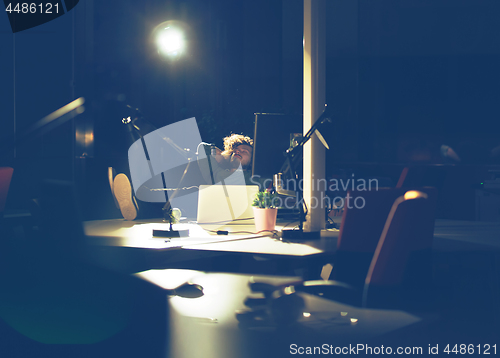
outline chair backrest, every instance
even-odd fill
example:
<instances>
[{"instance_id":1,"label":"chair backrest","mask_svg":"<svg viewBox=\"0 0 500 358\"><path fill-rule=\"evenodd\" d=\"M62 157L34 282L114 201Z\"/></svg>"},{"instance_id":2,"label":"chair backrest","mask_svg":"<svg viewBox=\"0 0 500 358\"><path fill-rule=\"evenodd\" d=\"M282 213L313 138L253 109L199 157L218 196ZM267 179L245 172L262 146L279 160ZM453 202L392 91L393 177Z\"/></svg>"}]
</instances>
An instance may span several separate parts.
<instances>
[{"instance_id":1,"label":"chair backrest","mask_svg":"<svg viewBox=\"0 0 500 358\"><path fill-rule=\"evenodd\" d=\"M0 217L2 216L5 209L6 202L10 184L13 173L13 168L9 167L0 167Z\"/></svg>"},{"instance_id":2,"label":"chair backrest","mask_svg":"<svg viewBox=\"0 0 500 358\"><path fill-rule=\"evenodd\" d=\"M349 191L345 200L344 207L344 212L342 218L333 269L330 278L336 280L347 283L360 289L362 289L372 257L381 234L386 220L394 200L405 192L401 189L387 188L381 188L377 190L363 191Z\"/></svg>"},{"instance_id":3,"label":"chair backrest","mask_svg":"<svg viewBox=\"0 0 500 358\"><path fill-rule=\"evenodd\" d=\"M377 190L361 191L349 191L345 200L344 207L344 213L342 218L337 246L337 251L348 251L373 253L378 241L391 207L395 200L404 193L404 189L386 188L381 188Z\"/></svg>"},{"instance_id":4,"label":"chair backrest","mask_svg":"<svg viewBox=\"0 0 500 358\"><path fill-rule=\"evenodd\" d=\"M390 304L400 299L402 294L410 290L417 294L426 283L430 283L432 266L431 257L434 224L435 200L426 193L414 190L410 190L396 199L389 213L369 267L365 282L363 293L363 305L368 306L368 300L377 301L377 306L383 305L384 301ZM436 192L431 191L431 195Z\"/></svg>"},{"instance_id":5,"label":"chair backrest","mask_svg":"<svg viewBox=\"0 0 500 358\"><path fill-rule=\"evenodd\" d=\"M409 167L405 167L403 168L397 183L396 186L396 188L401 188L403 185L405 181L409 171Z\"/></svg>"},{"instance_id":6,"label":"chair backrest","mask_svg":"<svg viewBox=\"0 0 500 358\"><path fill-rule=\"evenodd\" d=\"M348 192L341 224L334 267L331 278L350 284L361 289L364 284L372 258L384 228L387 218L396 199L409 190L404 188L381 188L377 190ZM432 205L429 205L429 213L434 219L437 194L436 188L425 187L417 189L427 194ZM433 229L434 221L431 223Z\"/></svg>"}]
</instances>

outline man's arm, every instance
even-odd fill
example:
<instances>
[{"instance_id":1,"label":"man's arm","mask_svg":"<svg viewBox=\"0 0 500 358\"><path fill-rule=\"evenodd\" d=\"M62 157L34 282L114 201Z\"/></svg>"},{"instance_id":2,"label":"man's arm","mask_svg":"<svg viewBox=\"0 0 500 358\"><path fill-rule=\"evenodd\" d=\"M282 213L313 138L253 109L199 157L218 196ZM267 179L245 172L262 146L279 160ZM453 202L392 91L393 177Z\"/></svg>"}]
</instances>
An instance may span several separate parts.
<instances>
[{"instance_id":1,"label":"man's arm","mask_svg":"<svg viewBox=\"0 0 500 358\"><path fill-rule=\"evenodd\" d=\"M215 184L223 180L232 173L224 168L226 162L226 158L222 154L222 152L219 148L215 147L215 153L214 157L211 153L212 147L209 145L202 144L203 149L199 151L198 158L198 165L202 174L202 175L206 182L206 184Z\"/></svg>"}]
</instances>

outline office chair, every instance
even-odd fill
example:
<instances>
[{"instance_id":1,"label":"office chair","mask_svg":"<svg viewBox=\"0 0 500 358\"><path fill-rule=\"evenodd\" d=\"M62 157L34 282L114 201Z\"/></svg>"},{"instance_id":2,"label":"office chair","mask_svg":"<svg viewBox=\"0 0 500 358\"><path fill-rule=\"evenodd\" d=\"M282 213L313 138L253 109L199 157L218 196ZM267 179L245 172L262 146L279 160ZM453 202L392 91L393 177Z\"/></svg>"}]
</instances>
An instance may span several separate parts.
<instances>
[{"instance_id":1,"label":"office chair","mask_svg":"<svg viewBox=\"0 0 500 358\"><path fill-rule=\"evenodd\" d=\"M421 306L432 284L432 259L431 255L434 224L433 210L430 210L428 194L420 191L412 190L396 199L389 214L381 236L370 264L363 289L362 306L390 307L399 303L412 306Z\"/></svg>"},{"instance_id":2,"label":"office chair","mask_svg":"<svg viewBox=\"0 0 500 358\"><path fill-rule=\"evenodd\" d=\"M13 173L13 168L9 167L0 167L0 221L3 216L5 209L6 202L9 189Z\"/></svg>"},{"instance_id":3,"label":"office chair","mask_svg":"<svg viewBox=\"0 0 500 358\"><path fill-rule=\"evenodd\" d=\"M403 185L405 181L408 174L410 168L408 167L404 167L398 179L398 181L396 185L396 188L400 188L404 186Z\"/></svg>"},{"instance_id":4,"label":"office chair","mask_svg":"<svg viewBox=\"0 0 500 358\"><path fill-rule=\"evenodd\" d=\"M364 282L371 260L392 205L396 199L404 193L402 190L391 188L380 188L379 190L361 191L348 191L346 199L337 244L337 248L335 256L333 260L333 269L328 279L344 282L359 289L363 287ZM364 203L361 207L358 203ZM353 203L357 203L356 207Z\"/></svg>"},{"instance_id":5,"label":"office chair","mask_svg":"<svg viewBox=\"0 0 500 358\"><path fill-rule=\"evenodd\" d=\"M398 188L381 188L377 190L365 191L349 191L346 201L350 200L350 206L346 205L341 223L336 253L333 262L333 268L328 279L344 282L359 289L363 288L366 276L374 253L385 225L387 218L396 199L410 189ZM436 188L427 187L416 189L427 194L429 204L425 212L432 219L426 225L434 226L434 221L437 192ZM356 206L352 203L364 203Z\"/></svg>"},{"instance_id":6,"label":"office chair","mask_svg":"<svg viewBox=\"0 0 500 358\"><path fill-rule=\"evenodd\" d=\"M13 173L13 168L7 167L0 167L0 237L5 238L12 236L9 228L7 227L6 220L4 217L5 213L5 209L7 198L12 177Z\"/></svg>"},{"instance_id":7,"label":"office chair","mask_svg":"<svg viewBox=\"0 0 500 358\"><path fill-rule=\"evenodd\" d=\"M421 306L423 297L427 297L432 283L432 259L431 254L434 224L435 201L432 196L436 193L435 188L426 188L430 195L422 191L411 190L407 191L393 202L372 256L361 290L357 281L352 284L341 281L333 281L317 282L317 289L314 282L304 283L304 288L298 290L314 293L322 293L324 297L363 307L391 308L402 306ZM358 264L361 260L354 259L350 266ZM351 242L351 245L359 244L359 242ZM361 269L356 274L361 275ZM346 263L341 261L338 265Z\"/></svg>"},{"instance_id":8,"label":"office chair","mask_svg":"<svg viewBox=\"0 0 500 358\"><path fill-rule=\"evenodd\" d=\"M434 212L430 206L429 195L421 191L409 190L393 202L376 246L361 288L340 281L328 280L312 280L278 287L259 282L250 284L251 290L255 292L263 292L266 298L276 300L284 299L295 292L305 292L343 303L359 307L397 309L426 309L430 294L432 265L431 258L431 249L433 236L434 218ZM251 307L261 302L259 300L251 299L244 303ZM279 310L279 305L273 305Z\"/></svg>"}]
</instances>

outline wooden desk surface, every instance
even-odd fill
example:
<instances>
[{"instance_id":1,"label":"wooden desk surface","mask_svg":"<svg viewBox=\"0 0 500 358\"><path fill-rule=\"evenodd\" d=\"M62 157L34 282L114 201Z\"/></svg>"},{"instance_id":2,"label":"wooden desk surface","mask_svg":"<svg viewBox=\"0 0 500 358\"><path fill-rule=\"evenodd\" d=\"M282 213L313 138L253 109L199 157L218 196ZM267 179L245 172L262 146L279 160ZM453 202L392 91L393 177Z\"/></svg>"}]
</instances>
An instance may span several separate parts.
<instances>
[{"instance_id":1,"label":"wooden desk surface","mask_svg":"<svg viewBox=\"0 0 500 358\"><path fill-rule=\"evenodd\" d=\"M203 244L221 241L240 239L247 239L262 236L260 235L244 234L226 235L222 236L211 233L205 230L200 226L190 223L173 225L175 230L184 230L189 229L189 237L175 238L171 238L153 237L153 230L169 230L169 224L163 223L160 219L147 221L127 221L120 219L115 220L107 220L89 221L84 223L85 232L91 244L106 246L115 246L135 248L162 249L180 248L186 245ZM248 226L238 226L237 230L248 229Z\"/></svg>"},{"instance_id":2,"label":"wooden desk surface","mask_svg":"<svg viewBox=\"0 0 500 358\"><path fill-rule=\"evenodd\" d=\"M335 251L338 230L324 232L321 239L300 243L283 242L268 235L252 234L255 230L253 223L241 223L235 222L222 227L218 227L217 230L227 230L229 235L217 235L210 225L198 225L194 223L176 224L174 228L180 230L190 229L189 237L166 239L152 236L153 229L168 230L169 225L158 220L150 221L127 221L118 219L116 220L88 221L83 224L90 244L101 246L110 246L143 249L167 250L178 249L202 251L246 253L268 255L295 256L310 256ZM280 231L283 226L278 224L275 228Z\"/></svg>"},{"instance_id":3,"label":"wooden desk surface","mask_svg":"<svg viewBox=\"0 0 500 358\"><path fill-rule=\"evenodd\" d=\"M304 294L305 312L312 314L300 320L299 325L284 331L269 326L243 332L235 316L236 311L244 308L244 299L250 294L247 284L250 276L241 274L204 273L199 271L166 269L156 270L132 270L140 277L166 289L173 288L187 281L203 285L205 296L195 299L176 297L169 298L171 323L170 357L198 356L201 351L204 357L223 357L290 356L290 344L329 344L339 346L346 342L370 344L374 346L388 337L403 337L411 344L418 344L412 340L414 332L420 334L427 331L427 319L404 311L364 310ZM200 255L228 253L266 253L277 256L276 251L293 258L315 257L335 250L338 232L330 232L315 244L330 245L322 248L307 244L291 244L265 237L247 237L243 234L235 234L232 241L194 228L193 237L184 240L185 244L175 246L168 243L152 243L161 239L153 239L151 233L153 227L145 223L117 220L105 222L86 222L86 234L95 234L88 239L99 241L99 247L104 249L122 242L129 249L136 249L147 254L158 253L167 264L181 257L193 259ZM436 220L434 247L437 251L449 252L455 257L454 251L467 253L471 250L479 250L498 257L500 234L500 223L470 222L446 220ZM470 318L464 310L471 301L476 308L491 307L483 303L484 298L492 294L476 287L445 272L442 279L454 294L447 304L451 311ZM437 333L442 334L453 328L452 332L440 340L449 343L463 336L462 331L477 340L484 337L484 343L490 343L492 330L480 331L473 337L477 325L469 324L465 318L458 323L452 319L442 327L437 325L425 338L425 342L418 342L425 349ZM497 279L486 260L480 275L481 281L495 283ZM275 284L285 280L295 281L296 277L255 276L256 279ZM486 317L499 317L496 304L480 315ZM477 261L469 263L477 271ZM114 250L112 255L106 255L106 260L115 256ZM245 231L241 224L238 231ZM499 296L497 292L492 302ZM194 338L198 344L192 344ZM300 251L294 252L298 246Z\"/></svg>"},{"instance_id":4,"label":"wooden desk surface","mask_svg":"<svg viewBox=\"0 0 500 358\"><path fill-rule=\"evenodd\" d=\"M199 260L232 255L243 255L249 258L251 263L255 260L285 260L280 267L292 264L302 268L312 264L320 266L332 261L332 256L336 253L338 233L336 230L324 231L320 239L301 243L289 243L271 237L247 233L255 231L252 224L233 223L218 230L229 230L230 235L217 235L209 231L210 227L206 226L202 227L195 224L178 224L176 229L190 229L190 237L168 239L152 237L152 229L168 230L169 225L159 221L141 221L105 220L85 222L85 229L89 243L87 257L92 261L102 266L121 271L136 272L149 268L185 268L208 269L213 265ZM474 222L446 220L436 220L433 249L436 254L436 260L444 260L443 255L482 253L495 256L487 259L497 263L500 256L500 223ZM276 228L281 229L280 224Z\"/></svg>"},{"instance_id":5,"label":"wooden desk surface","mask_svg":"<svg viewBox=\"0 0 500 358\"><path fill-rule=\"evenodd\" d=\"M164 223L159 219L151 221L126 221L121 219L89 221L84 223L85 230L89 242L93 245L165 250L178 249L203 251L248 253L269 255L302 256L316 255L324 252L335 253L339 230L324 230L321 234L321 239L300 243L287 243L263 235L249 234L255 231L253 223L232 223L217 230L228 230L230 235L218 235L207 230L213 229L209 225L183 224L176 225L177 230L189 228L191 236L184 238L176 238L169 240L152 237L152 229L168 230L168 224ZM435 223L433 248L438 251L500 250L500 222L487 222L444 220L438 219ZM278 224L276 229L280 231L283 225Z\"/></svg>"},{"instance_id":6,"label":"wooden desk surface","mask_svg":"<svg viewBox=\"0 0 500 358\"><path fill-rule=\"evenodd\" d=\"M272 321L259 321L255 326L245 327L239 324L235 313L246 308L244 302L247 297L263 297L261 293L251 293L248 284L250 280L278 285L298 281L300 277L254 276L239 274L210 273L188 270L170 270L148 270L135 275L166 289L172 289L187 281L203 286L204 296L193 299L174 296L169 298L170 316L170 357L194 357L202 355L207 358L260 357L284 357L290 355L291 345L324 344L339 346L348 343L368 343L402 328L418 324L422 321L421 317L399 310L362 309L306 294L300 294L305 304L296 325L278 328ZM193 344L195 338L197 343Z\"/></svg>"},{"instance_id":7,"label":"wooden desk surface","mask_svg":"<svg viewBox=\"0 0 500 358\"><path fill-rule=\"evenodd\" d=\"M250 262L261 259L286 260L286 264L304 266L305 262L311 260L318 261L318 257L326 257L336 250L336 240L323 237L321 239L305 243L287 243L268 236L252 234L255 230L253 223L234 223L216 229L229 231L229 235L218 235L211 231L211 227L206 225L200 226L193 223L175 225L174 229L189 229L190 237L169 239L153 237L152 233L153 229L169 230L169 225L158 220L154 221L127 221L120 219L118 220L88 221L84 223L85 232L87 236L87 248L86 258L92 262L110 269L126 272L137 272L149 268L191 268L213 270L213 258L231 255L245 255ZM331 232L327 234L335 236L338 232ZM278 224L277 229L282 229Z\"/></svg>"},{"instance_id":8,"label":"wooden desk surface","mask_svg":"<svg viewBox=\"0 0 500 358\"><path fill-rule=\"evenodd\" d=\"M475 251L480 250L500 250L500 222L487 222L469 221L447 220L436 220L434 232L434 248L440 251L466 251L471 250Z\"/></svg>"}]
</instances>

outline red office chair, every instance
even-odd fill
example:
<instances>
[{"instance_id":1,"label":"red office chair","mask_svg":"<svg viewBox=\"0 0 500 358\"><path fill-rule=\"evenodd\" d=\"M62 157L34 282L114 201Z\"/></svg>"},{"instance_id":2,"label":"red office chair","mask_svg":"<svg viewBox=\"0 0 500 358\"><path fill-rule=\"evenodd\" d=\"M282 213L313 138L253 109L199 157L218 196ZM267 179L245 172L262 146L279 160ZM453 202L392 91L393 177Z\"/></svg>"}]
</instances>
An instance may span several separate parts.
<instances>
[{"instance_id":1,"label":"red office chair","mask_svg":"<svg viewBox=\"0 0 500 358\"><path fill-rule=\"evenodd\" d=\"M342 218L332 272L329 279L344 282L357 288L362 289L369 265L381 234L386 220L392 205L396 198L403 194L402 190L390 188L382 188L378 190L364 191L349 191L344 204L344 213Z\"/></svg>"},{"instance_id":2,"label":"red office chair","mask_svg":"<svg viewBox=\"0 0 500 358\"><path fill-rule=\"evenodd\" d=\"M0 218L2 218L5 210L6 201L12 176L13 174L13 168L7 167L0 167Z\"/></svg>"},{"instance_id":3,"label":"red office chair","mask_svg":"<svg viewBox=\"0 0 500 358\"><path fill-rule=\"evenodd\" d=\"M410 168L408 167L404 167L401 173L397 183L396 186L396 188L401 188L403 185L405 181L408 174Z\"/></svg>"},{"instance_id":4,"label":"red office chair","mask_svg":"<svg viewBox=\"0 0 500 358\"><path fill-rule=\"evenodd\" d=\"M434 209L435 203L429 195L421 191L409 190L394 201L392 205L371 259L362 288L341 281L331 280L319 280L305 281L298 284L286 285L278 287L261 283L250 284L251 290L263 292L267 298L279 298L289 295L294 292L305 292L348 304L356 306L378 308L427 308L430 296L432 264L431 256L434 222ZM249 300L246 304L250 307L255 300ZM435 194L435 189L428 187L429 192Z\"/></svg>"},{"instance_id":5,"label":"red office chair","mask_svg":"<svg viewBox=\"0 0 500 358\"><path fill-rule=\"evenodd\" d=\"M258 310L253 310L253 307L260 308L271 303L266 315L273 317L276 322L279 317L291 317L286 323L290 323L294 316L293 312L301 309L300 300L296 302L290 301L294 292L304 292L347 304L355 306L392 309L429 309L431 293L431 250L433 234L435 201L429 200L429 195L421 191L409 190L393 202L374 251L362 289L340 281L324 280L304 281L296 284L276 286L258 282L250 284L251 291L264 292L265 298L248 299L244 302L251 310L237 316L238 320L251 324L255 323L254 317ZM429 189L432 194L436 190Z\"/></svg>"},{"instance_id":6,"label":"red office chair","mask_svg":"<svg viewBox=\"0 0 500 358\"><path fill-rule=\"evenodd\" d=\"M412 306L420 305L431 287L431 281L432 265L431 256L434 222L434 214L428 194L421 191L410 190L398 198L393 204L371 262L365 281L362 304L364 306L390 307L399 302L403 302Z\"/></svg>"},{"instance_id":7,"label":"red office chair","mask_svg":"<svg viewBox=\"0 0 500 358\"><path fill-rule=\"evenodd\" d=\"M387 218L396 199L404 194L409 189L397 188L381 188L377 190L348 192L344 214L342 219L332 273L328 279L344 282L361 290L363 288L370 264L374 253L384 228ZM433 229L437 193L436 189L428 187L417 189L427 194L429 203L426 213L433 219L429 224Z\"/></svg>"}]
</instances>

